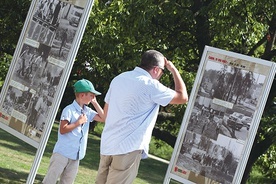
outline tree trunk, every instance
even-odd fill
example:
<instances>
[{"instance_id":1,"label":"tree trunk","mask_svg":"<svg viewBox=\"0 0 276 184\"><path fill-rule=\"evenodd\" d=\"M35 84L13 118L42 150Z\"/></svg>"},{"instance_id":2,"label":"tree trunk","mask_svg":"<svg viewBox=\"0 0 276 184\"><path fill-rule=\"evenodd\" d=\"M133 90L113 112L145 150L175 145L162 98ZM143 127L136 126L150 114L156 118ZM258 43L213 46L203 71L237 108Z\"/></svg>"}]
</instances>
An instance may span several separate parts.
<instances>
[{"instance_id":1,"label":"tree trunk","mask_svg":"<svg viewBox=\"0 0 276 184\"><path fill-rule=\"evenodd\" d=\"M176 137L171 135L169 132L160 130L161 129L155 128L154 129L152 135L156 137L156 138L161 140L165 142L171 146L173 149L176 141Z\"/></svg>"},{"instance_id":2,"label":"tree trunk","mask_svg":"<svg viewBox=\"0 0 276 184\"><path fill-rule=\"evenodd\" d=\"M248 181L249 175L250 173L253 165L260 156L267 151L268 148L273 144L273 140L268 136L266 136L264 140L258 143L257 144L258 136L256 136L252 147L251 152L249 156L248 160L244 173L241 183L242 184L246 184L247 179Z\"/></svg>"}]
</instances>

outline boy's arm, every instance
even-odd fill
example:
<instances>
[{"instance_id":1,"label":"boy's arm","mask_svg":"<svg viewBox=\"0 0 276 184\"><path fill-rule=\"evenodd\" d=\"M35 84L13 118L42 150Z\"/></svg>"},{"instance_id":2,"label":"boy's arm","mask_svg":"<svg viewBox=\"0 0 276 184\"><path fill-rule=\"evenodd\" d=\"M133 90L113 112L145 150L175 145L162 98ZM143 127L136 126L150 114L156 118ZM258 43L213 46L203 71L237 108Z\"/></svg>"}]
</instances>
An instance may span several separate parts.
<instances>
[{"instance_id":1,"label":"boy's arm","mask_svg":"<svg viewBox=\"0 0 276 184\"><path fill-rule=\"evenodd\" d=\"M78 119L75 123L69 123L69 121L65 120L61 120L60 123L60 128L59 130L61 134L63 134L67 133L71 131L80 125L81 125L87 122L87 116L85 114L81 114Z\"/></svg>"},{"instance_id":2,"label":"boy's arm","mask_svg":"<svg viewBox=\"0 0 276 184\"><path fill-rule=\"evenodd\" d=\"M98 114L96 114L96 116L94 118L95 121L104 122L105 122L105 117L106 119L105 112L102 108L98 103L96 99L96 97L94 97L91 101L91 102Z\"/></svg>"}]
</instances>

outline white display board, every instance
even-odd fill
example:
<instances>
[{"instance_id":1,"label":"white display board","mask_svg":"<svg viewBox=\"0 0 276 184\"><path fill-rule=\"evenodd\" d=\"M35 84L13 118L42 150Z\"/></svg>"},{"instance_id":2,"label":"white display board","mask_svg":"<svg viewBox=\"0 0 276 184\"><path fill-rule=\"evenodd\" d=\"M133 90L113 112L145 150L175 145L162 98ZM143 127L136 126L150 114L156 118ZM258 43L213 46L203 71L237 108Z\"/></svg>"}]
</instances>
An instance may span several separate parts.
<instances>
[{"instance_id":1,"label":"white display board","mask_svg":"<svg viewBox=\"0 0 276 184\"><path fill-rule=\"evenodd\" d=\"M275 76L276 67L275 63L260 59L247 56L240 54L206 46L203 53L197 75L183 119L180 130L170 162L165 178L164 184L170 183L171 179L187 184L193 184L197 183L204 184L233 184L240 183L246 166L247 162L263 112L270 89Z\"/></svg>"},{"instance_id":2,"label":"white display board","mask_svg":"<svg viewBox=\"0 0 276 184\"><path fill-rule=\"evenodd\" d=\"M0 102L0 128L1 128L28 143L36 148L38 148L32 170L29 177L28 183L32 183L35 174L47 142L70 74L72 69L77 52L92 8L94 0L32 0L30 8L25 23L18 42L5 82L1 91Z\"/></svg>"}]
</instances>

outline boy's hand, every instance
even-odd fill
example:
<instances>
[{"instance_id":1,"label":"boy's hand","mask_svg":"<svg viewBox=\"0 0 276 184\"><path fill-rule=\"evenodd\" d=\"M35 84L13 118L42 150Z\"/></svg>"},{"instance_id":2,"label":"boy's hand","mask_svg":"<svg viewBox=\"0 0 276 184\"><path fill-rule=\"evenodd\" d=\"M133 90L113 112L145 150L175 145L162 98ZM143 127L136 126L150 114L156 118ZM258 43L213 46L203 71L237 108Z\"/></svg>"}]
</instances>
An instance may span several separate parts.
<instances>
[{"instance_id":1,"label":"boy's hand","mask_svg":"<svg viewBox=\"0 0 276 184\"><path fill-rule=\"evenodd\" d=\"M78 119L79 124L81 125L87 122L87 116L85 114L81 114Z\"/></svg>"},{"instance_id":2,"label":"boy's hand","mask_svg":"<svg viewBox=\"0 0 276 184\"><path fill-rule=\"evenodd\" d=\"M93 104L97 102L95 94L91 100L92 105Z\"/></svg>"}]
</instances>

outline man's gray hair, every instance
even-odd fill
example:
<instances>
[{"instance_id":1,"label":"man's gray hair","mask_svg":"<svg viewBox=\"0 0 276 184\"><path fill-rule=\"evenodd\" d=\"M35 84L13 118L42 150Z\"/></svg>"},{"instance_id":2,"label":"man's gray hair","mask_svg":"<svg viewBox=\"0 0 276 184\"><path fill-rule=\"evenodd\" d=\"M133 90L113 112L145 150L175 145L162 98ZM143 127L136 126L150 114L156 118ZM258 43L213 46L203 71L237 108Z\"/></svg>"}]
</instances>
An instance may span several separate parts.
<instances>
[{"instance_id":1,"label":"man's gray hair","mask_svg":"<svg viewBox=\"0 0 276 184\"><path fill-rule=\"evenodd\" d=\"M163 62L161 61L165 59L164 58L163 54L158 51L154 50L147 50L142 56L141 60L140 67L146 70L149 70L156 66L160 66L160 62Z\"/></svg>"}]
</instances>

